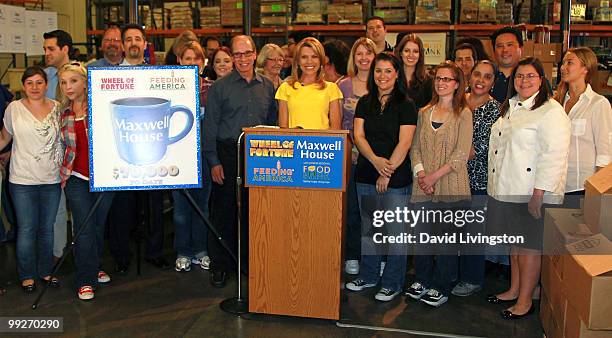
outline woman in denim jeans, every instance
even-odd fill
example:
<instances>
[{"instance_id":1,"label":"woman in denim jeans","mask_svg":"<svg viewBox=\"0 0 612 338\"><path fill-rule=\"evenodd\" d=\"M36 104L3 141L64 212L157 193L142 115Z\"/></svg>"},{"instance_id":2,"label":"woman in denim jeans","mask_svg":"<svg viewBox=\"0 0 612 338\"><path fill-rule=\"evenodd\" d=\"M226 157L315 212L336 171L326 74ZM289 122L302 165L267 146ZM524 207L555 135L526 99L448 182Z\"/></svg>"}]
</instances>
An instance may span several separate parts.
<instances>
[{"instance_id":1,"label":"woman in denim jeans","mask_svg":"<svg viewBox=\"0 0 612 338\"><path fill-rule=\"evenodd\" d=\"M62 186L71 209L73 218L73 233L76 234L81 228L85 227L75 243L74 252L78 293L78 298L82 300L89 300L94 298L94 291L98 283L110 283L110 278L100 267L104 244L104 233L106 218L112 202L113 193L92 193L89 189L89 154L87 122L88 112L86 91L87 79L87 72L84 66L77 62L64 65L58 72L59 85L65 98L62 103L61 118L61 133L65 148L64 158L60 172ZM100 195L105 194L88 224L84 224L85 218Z\"/></svg>"},{"instance_id":2,"label":"woman in denim jeans","mask_svg":"<svg viewBox=\"0 0 612 338\"><path fill-rule=\"evenodd\" d=\"M35 279L40 278L50 282L50 286L55 287L59 286L58 280L51 276L53 261L53 226L60 199L60 186L59 167L61 162L62 150L59 134L59 118L57 102L46 98L47 76L42 68L35 66L26 69L21 79L25 94L25 98L13 102L7 107L0 139L0 149L13 140L10 168L9 188L12 195L17 217L17 256L18 274L23 290L28 293L36 291Z\"/></svg>"},{"instance_id":3,"label":"woman in denim jeans","mask_svg":"<svg viewBox=\"0 0 612 338\"><path fill-rule=\"evenodd\" d=\"M347 290L358 291L375 286L381 281L381 288L374 298L380 301L390 301L401 292L405 276L407 258L405 245L397 244L384 247L374 242L382 233L389 235L397 235L401 232L395 224L388 224L379 228L371 228L379 226L372 222L372 206L376 203L376 209L393 210L397 207L406 206L412 181L410 162L407 156L416 127L417 117L416 109L413 102L407 98L398 81L404 74L399 60L392 53L381 53L376 56L371 66L368 81L368 93L358 101L355 113L354 126L354 138L359 151L356 176L357 190L362 220L362 234L363 248L361 258L361 267L358 278L346 284ZM387 254L387 262L381 280L380 271L381 257Z\"/></svg>"}]
</instances>

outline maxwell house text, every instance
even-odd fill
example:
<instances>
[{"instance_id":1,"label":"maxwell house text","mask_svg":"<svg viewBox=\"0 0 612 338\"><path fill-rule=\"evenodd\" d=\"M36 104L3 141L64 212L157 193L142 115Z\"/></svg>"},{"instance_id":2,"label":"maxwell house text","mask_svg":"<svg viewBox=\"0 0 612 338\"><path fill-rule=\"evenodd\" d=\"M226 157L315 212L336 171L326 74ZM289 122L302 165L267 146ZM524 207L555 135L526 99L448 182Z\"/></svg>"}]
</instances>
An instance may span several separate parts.
<instances>
[{"instance_id":1,"label":"maxwell house text","mask_svg":"<svg viewBox=\"0 0 612 338\"><path fill-rule=\"evenodd\" d=\"M135 122L130 122L123 119L115 119L116 128L119 133L119 139L121 142L132 143L145 142L164 141L164 130L168 130L170 122L170 116L164 116L162 120L155 121Z\"/></svg>"}]
</instances>

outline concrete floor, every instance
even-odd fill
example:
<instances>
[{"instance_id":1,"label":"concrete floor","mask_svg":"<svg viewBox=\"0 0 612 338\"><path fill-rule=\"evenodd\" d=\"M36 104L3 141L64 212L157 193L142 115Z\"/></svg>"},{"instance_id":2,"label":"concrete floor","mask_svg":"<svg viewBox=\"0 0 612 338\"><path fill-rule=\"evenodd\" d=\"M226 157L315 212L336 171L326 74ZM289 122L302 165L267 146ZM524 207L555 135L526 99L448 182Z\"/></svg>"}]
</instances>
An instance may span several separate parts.
<instances>
[{"instance_id":1,"label":"concrete floor","mask_svg":"<svg viewBox=\"0 0 612 338\"><path fill-rule=\"evenodd\" d=\"M97 290L95 301L83 302L78 300L72 286L74 272L72 262L68 260L62 268L59 276L63 285L58 289L49 289L37 310L30 310L37 294L27 295L22 292L17 281L14 254L14 243L0 244L0 283L9 291L4 296L0 296L0 316L59 316L64 318L64 334L47 334L43 336L80 337L335 337L424 337L420 334L409 334L407 330L440 332L447 335L429 335L436 337L458 335L482 337L504 337L539 338L543 336L537 313L521 320L509 321L500 318L499 313L504 307L490 305L484 299L486 294L502 290L506 284L493 276L488 276L485 290L466 298L451 297L448 303L437 310L419 302L404 302L404 296L388 303L380 303L372 300L376 290L371 289L360 293L347 292L346 300L342 303L341 320L338 324L332 321L261 315L248 315L237 317L223 312L218 305L222 300L234 296L236 291L236 279L233 275L224 289L213 288L209 283L209 273L195 266L189 273L178 273L173 270L161 271L144 262L142 266L142 274L137 277L135 263L131 266L128 275L122 276L112 273L112 259L107 256L104 262L112 279L111 283ZM377 326L401 330L396 332L375 331L370 329L338 327L347 324ZM170 248L171 238L167 238L168 251L166 257L173 262L173 256ZM20 335L0 333L2 337ZM34 334L23 334L24 338Z\"/></svg>"}]
</instances>

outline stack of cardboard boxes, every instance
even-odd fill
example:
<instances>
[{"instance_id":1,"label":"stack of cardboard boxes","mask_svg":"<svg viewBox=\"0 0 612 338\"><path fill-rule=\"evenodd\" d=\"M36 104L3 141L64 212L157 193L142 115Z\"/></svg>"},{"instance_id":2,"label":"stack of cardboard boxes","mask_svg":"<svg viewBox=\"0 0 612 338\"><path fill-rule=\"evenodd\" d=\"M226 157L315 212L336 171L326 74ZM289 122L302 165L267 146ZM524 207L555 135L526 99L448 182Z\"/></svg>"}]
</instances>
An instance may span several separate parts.
<instances>
[{"instance_id":1,"label":"stack of cardboard boxes","mask_svg":"<svg viewBox=\"0 0 612 338\"><path fill-rule=\"evenodd\" d=\"M193 29L193 21L192 8L189 6L180 6L175 6L171 8L171 14L170 21L172 29L182 28Z\"/></svg>"},{"instance_id":2,"label":"stack of cardboard boxes","mask_svg":"<svg viewBox=\"0 0 612 338\"><path fill-rule=\"evenodd\" d=\"M363 23L363 7L361 2L355 2L351 0L333 0L328 6L327 16L327 20L330 24L334 23L341 24L359 24Z\"/></svg>"},{"instance_id":3,"label":"stack of cardboard boxes","mask_svg":"<svg viewBox=\"0 0 612 338\"><path fill-rule=\"evenodd\" d=\"M200 7L200 27L205 28L217 28L220 26L221 18L221 10L219 6L212 6L208 7Z\"/></svg>"},{"instance_id":4,"label":"stack of cardboard boxes","mask_svg":"<svg viewBox=\"0 0 612 338\"><path fill-rule=\"evenodd\" d=\"M540 316L545 333L550 338L612 338L612 259L612 218L608 212L612 209L612 164L587 179L584 203L584 210L576 209L546 209L544 235L544 255L542 259L542 291L540 305Z\"/></svg>"},{"instance_id":5,"label":"stack of cardboard boxes","mask_svg":"<svg viewBox=\"0 0 612 338\"><path fill-rule=\"evenodd\" d=\"M281 26L287 24L291 24L291 1L281 0L262 0L260 7L260 24L263 26Z\"/></svg>"},{"instance_id":6,"label":"stack of cardboard boxes","mask_svg":"<svg viewBox=\"0 0 612 338\"><path fill-rule=\"evenodd\" d=\"M328 0L298 0L297 5L297 12L296 16L295 23L325 23L325 16L327 12Z\"/></svg>"},{"instance_id":7,"label":"stack of cardboard boxes","mask_svg":"<svg viewBox=\"0 0 612 338\"><path fill-rule=\"evenodd\" d=\"M408 14L409 0L377 0L374 9L374 15L380 17L384 19L386 23L406 23L408 20Z\"/></svg>"},{"instance_id":8,"label":"stack of cardboard boxes","mask_svg":"<svg viewBox=\"0 0 612 338\"><path fill-rule=\"evenodd\" d=\"M221 26L241 26L243 23L243 0L221 0Z\"/></svg>"},{"instance_id":9,"label":"stack of cardboard boxes","mask_svg":"<svg viewBox=\"0 0 612 338\"><path fill-rule=\"evenodd\" d=\"M451 0L419 0L416 7L415 18L415 23L419 24L426 23L450 23L451 21L450 12L451 14Z\"/></svg>"}]
</instances>

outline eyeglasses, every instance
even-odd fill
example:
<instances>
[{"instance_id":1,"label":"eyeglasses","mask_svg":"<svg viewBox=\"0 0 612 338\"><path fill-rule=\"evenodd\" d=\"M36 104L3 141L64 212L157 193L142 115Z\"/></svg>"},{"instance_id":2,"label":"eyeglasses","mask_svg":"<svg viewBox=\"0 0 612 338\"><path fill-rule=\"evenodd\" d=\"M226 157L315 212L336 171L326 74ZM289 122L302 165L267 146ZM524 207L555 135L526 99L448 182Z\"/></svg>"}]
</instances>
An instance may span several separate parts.
<instances>
[{"instance_id":1,"label":"eyeglasses","mask_svg":"<svg viewBox=\"0 0 612 338\"><path fill-rule=\"evenodd\" d=\"M283 58L266 58L266 60L272 62L282 63L286 60Z\"/></svg>"},{"instance_id":2,"label":"eyeglasses","mask_svg":"<svg viewBox=\"0 0 612 338\"><path fill-rule=\"evenodd\" d=\"M239 59L243 57L248 57L246 58L253 56L255 52L252 50L248 50L250 51L240 52L233 52L232 55L235 59Z\"/></svg>"},{"instance_id":3,"label":"eyeglasses","mask_svg":"<svg viewBox=\"0 0 612 338\"><path fill-rule=\"evenodd\" d=\"M516 74L515 76L515 80L518 81L524 80L528 81L532 81L537 78L540 78L540 75L534 73L531 73L527 74Z\"/></svg>"},{"instance_id":4,"label":"eyeglasses","mask_svg":"<svg viewBox=\"0 0 612 338\"><path fill-rule=\"evenodd\" d=\"M103 42L110 43L120 43L121 41L121 39L113 38L107 38L103 39Z\"/></svg>"},{"instance_id":5,"label":"eyeglasses","mask_svg":"<svg viewBox=\"0 0 612 338\"><path fill-rule=\"evenodd\" d=\"M448 83L452 81L456 81L456 79L455 78L443 77L436 76L433 80L437 82Z\"/></svg>"}]
</instances>

